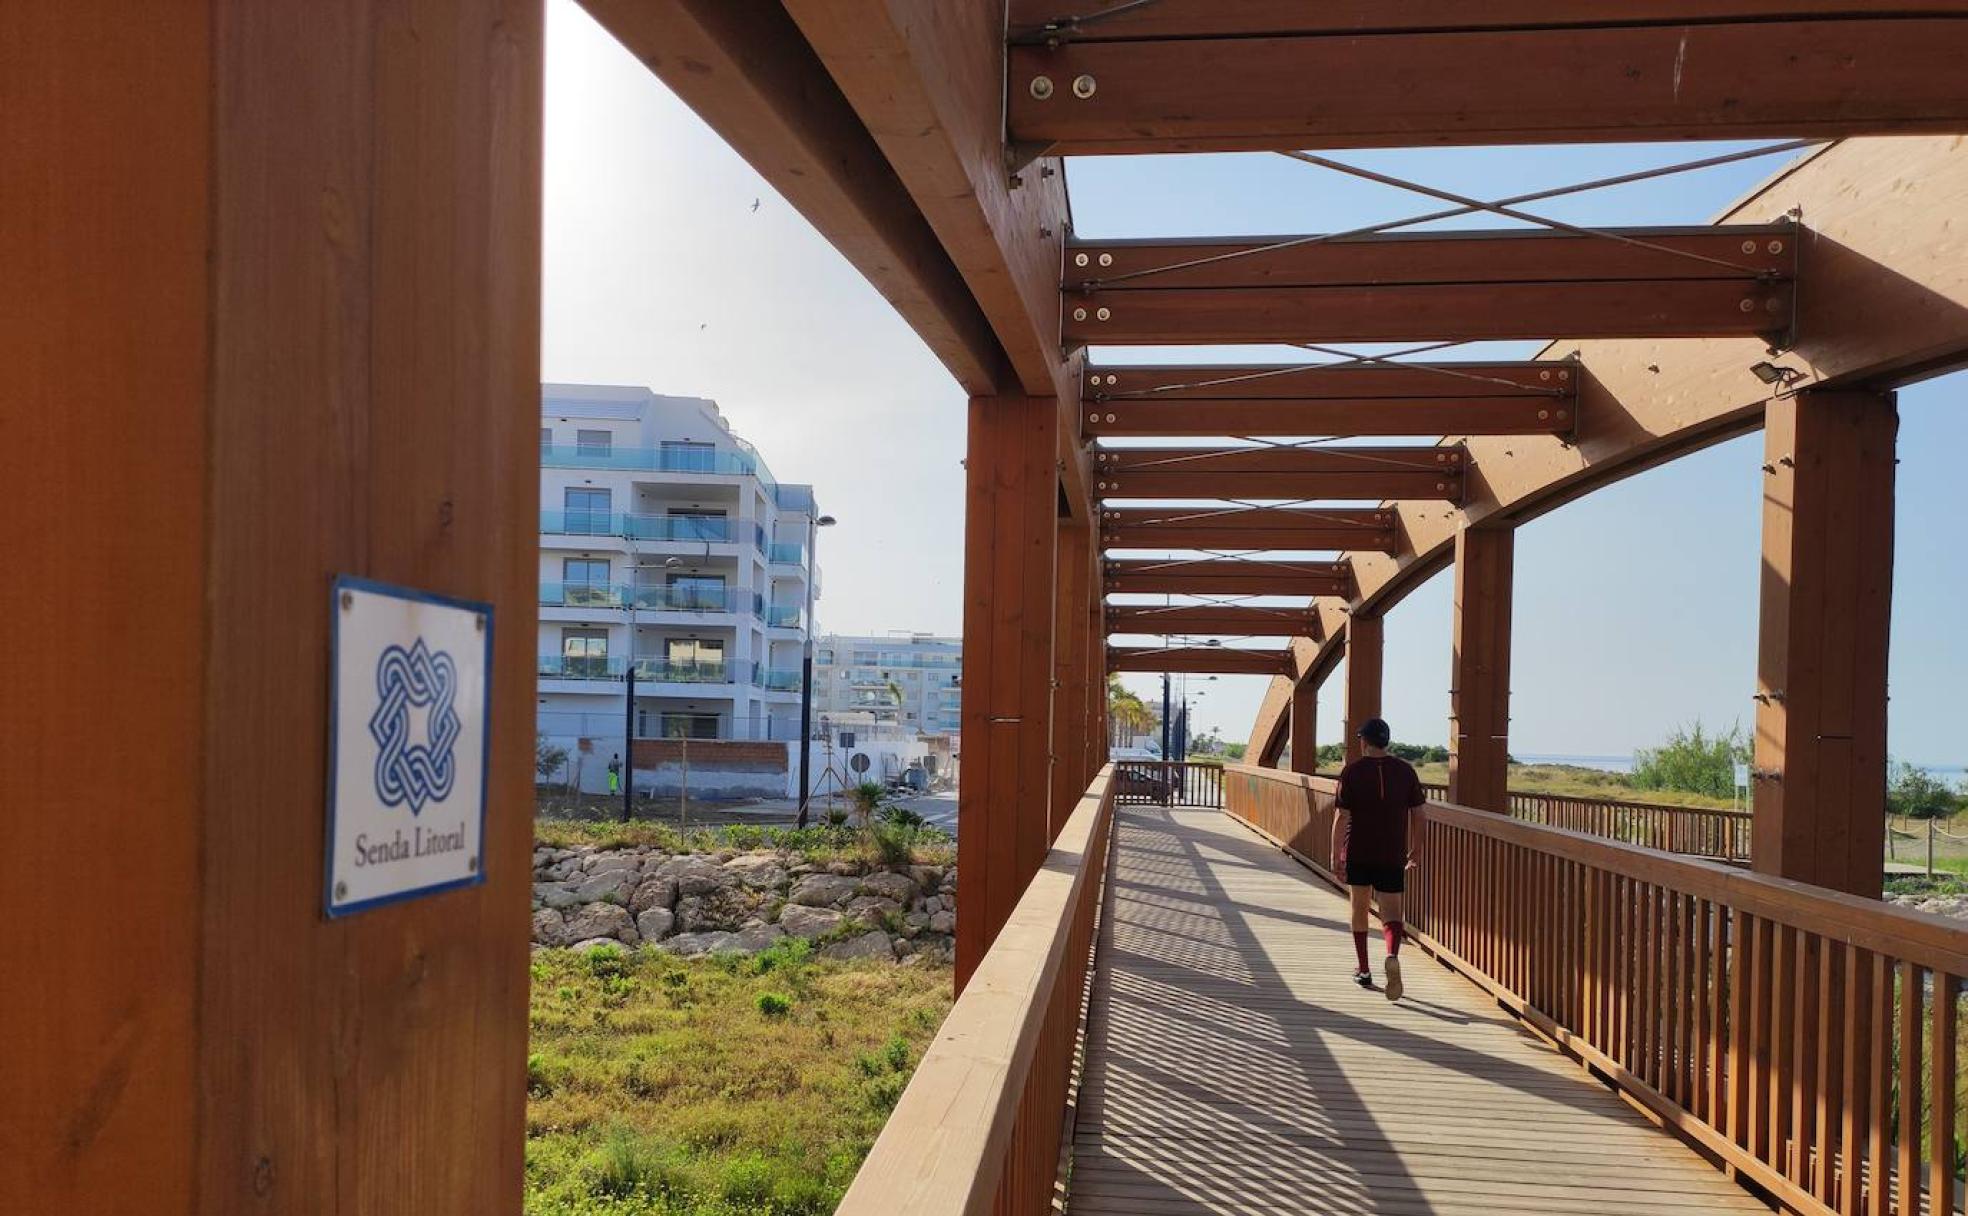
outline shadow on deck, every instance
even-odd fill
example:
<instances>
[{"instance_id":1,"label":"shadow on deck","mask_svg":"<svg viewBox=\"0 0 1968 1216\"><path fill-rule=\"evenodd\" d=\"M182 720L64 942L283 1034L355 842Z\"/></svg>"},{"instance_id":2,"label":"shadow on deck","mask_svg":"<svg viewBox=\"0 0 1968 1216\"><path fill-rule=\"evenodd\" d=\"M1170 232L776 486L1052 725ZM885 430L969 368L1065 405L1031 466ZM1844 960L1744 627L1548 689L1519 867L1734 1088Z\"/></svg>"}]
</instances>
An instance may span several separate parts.
<instances>
[{"instance_id":1,"label":"shadow on deck","mask_svg":"<svg viewBox=\"0 0 1968 1216\"><path fill-rule=\"evenodd\" d=\"M1346 904L1340 895L1218 810L1117 807L1111 877L1092 993L1085 1071L1077 1120L1069 1212L1143 1214L1298 1212L1376 1213L1768 1211L1766 1207L1500 1011L1486 995L1412 946L1403 951L1407 994L1399 1004L1354 986ZM1378 971L1382 952L1377 932L1371 948Z\"/></svg>"}]
</instances>

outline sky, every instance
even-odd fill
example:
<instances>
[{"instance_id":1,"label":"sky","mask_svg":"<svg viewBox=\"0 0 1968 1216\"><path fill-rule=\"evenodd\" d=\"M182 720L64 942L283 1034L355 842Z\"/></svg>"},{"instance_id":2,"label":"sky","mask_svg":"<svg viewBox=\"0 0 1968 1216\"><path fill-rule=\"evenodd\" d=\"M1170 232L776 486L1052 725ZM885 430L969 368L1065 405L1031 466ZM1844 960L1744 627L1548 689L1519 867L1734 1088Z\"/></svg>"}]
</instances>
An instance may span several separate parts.
<instances>
[{"instance_id":1,"label":"sky","mask_svg":"<svg viewBox=\"0 0 1968 1216\"><path fill-rule=\"evenodd\" d=\"M549 0L542 371L544 380L643 385L661 393L712 397L782 481L807 482L840 525L821 534L819 628L844 633L961 632L964 393L868 283L723 142L570 0ZM1517 543L1512 685L1512 752L1624 757L1695 718L1720 727L1753 719L1761 435L1721 444L1602 490L1521 526ZM1968 449L1968 372L1903 390L1889 740L1894 755L1932 765L1968 762L1968 650L1959 643L1968 556L1946 533L1963 512L1946 452ZM1066 169L1077 234L1089 238L1325 232L1437 209L1440 204L1261 153L1179 157L1075 158ZM1358 151L1340 159L1476 196L1493 197L1703 157L1751 144ZM1445 572L1410 595L1387 615L1384 711L1402 739L1431 744L1446 741L1452 575ZM1781 156L1537 204L1540 212L1574 224L1702 224L1784 162ZM1258 677L1189 678L1186 690L1198 729L1246 738L1265 687ZM1304 358L1289 349L1184 350L1192 361ZM1339 738L1341 677L1322 693L1320 738ZM1456 352L1458 358L1518 358L1536 345L1490 344ZM1158 361L1175 352L1141 348L1092 352L1106 361ZM1159 677L1128 676L1131 688L1158 700Z\"/></svg>"}]
</instances>

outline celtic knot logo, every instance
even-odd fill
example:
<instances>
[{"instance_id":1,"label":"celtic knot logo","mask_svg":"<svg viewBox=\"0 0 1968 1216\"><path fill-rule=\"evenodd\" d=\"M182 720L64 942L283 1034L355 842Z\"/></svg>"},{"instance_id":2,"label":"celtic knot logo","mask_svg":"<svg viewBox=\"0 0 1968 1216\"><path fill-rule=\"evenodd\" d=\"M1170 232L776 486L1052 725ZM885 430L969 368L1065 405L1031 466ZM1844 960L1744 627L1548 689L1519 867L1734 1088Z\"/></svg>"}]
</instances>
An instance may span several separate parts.
<instances>
[{"instance_id":1,"label":"celtic knot logo","mask_svg":"<svg viewBox=\"0 0 1968 1216\"><path fill-rule=\"evenodd\" d=\"M426 803L443 801L452 791L456 768L453 749L462 728L453 706L458 678L453 658L446 651L430 651L420 636L409 650L394 644L384 649L377 665L376 682L380 703L369 723L369 731L379 746L374 775L377 795L386 807L408 803L414 816ZM410 744L411 708L428 707L427 743Z\"/></svg>"}]
</instances>

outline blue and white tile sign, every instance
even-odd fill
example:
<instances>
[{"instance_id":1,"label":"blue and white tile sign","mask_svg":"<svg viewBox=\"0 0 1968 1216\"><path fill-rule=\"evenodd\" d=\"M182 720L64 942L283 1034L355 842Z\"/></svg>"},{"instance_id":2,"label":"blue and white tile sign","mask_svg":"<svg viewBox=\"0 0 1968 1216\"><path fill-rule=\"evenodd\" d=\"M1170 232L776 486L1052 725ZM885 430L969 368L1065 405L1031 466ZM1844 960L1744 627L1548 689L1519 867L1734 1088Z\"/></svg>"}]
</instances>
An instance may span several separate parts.
<instances>
[{"instance_id":1,"label":"blue and white tile sign","mask_svg":"<svg viewBox=\"0 0 1968 1216\"><path fill-rule=\"evenodd\" d=\"M492 606L344 576L334 584L331 609L333 643L325 910L332 917L415 896L481 882L492 633Z\"/></svg>"}]
</instances>

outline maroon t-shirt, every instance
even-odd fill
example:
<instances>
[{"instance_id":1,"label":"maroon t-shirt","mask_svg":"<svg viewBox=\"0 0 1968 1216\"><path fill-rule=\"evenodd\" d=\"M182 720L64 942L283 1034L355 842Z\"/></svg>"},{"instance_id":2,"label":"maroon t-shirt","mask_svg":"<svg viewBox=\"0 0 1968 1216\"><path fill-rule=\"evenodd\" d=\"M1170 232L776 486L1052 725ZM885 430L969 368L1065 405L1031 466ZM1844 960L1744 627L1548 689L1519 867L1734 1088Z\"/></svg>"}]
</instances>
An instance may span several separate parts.
<instances>
[{"instance_id":1,"label":"maroon t-shirt","mask_svg":"<svg viewBox=\"0 0 1968 1216\"><path fill-rule=\"evenodd\" d=\"M1342 856L1348 862L1369 865L1404 866L1407 855L1407 823L1409 809L1425 804L1426 797L1413 766L1397 757L1363 757L1346 765L1339 777L1336 805L1349 812L1347 828L1341 842Z\"/></svg>"}]
</instances>

